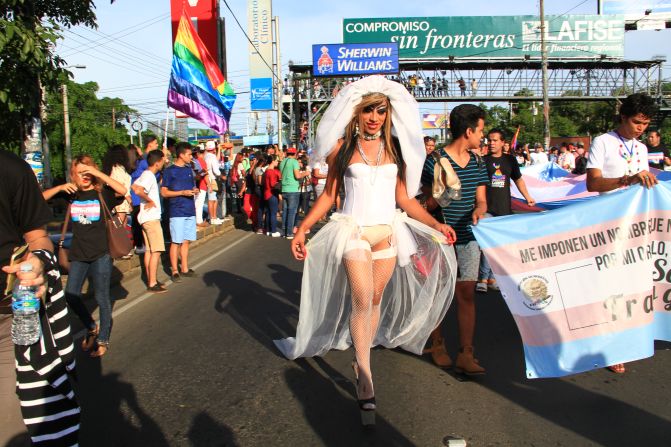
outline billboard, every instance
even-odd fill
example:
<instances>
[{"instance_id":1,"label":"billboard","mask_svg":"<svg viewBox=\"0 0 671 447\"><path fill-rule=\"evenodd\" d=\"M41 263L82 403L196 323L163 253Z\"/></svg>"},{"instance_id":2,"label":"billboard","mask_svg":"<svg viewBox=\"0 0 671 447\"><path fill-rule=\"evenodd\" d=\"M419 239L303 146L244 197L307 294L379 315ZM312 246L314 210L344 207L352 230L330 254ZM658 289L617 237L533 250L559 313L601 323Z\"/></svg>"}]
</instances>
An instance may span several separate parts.
<instances>
[{"instance_id":1,"label":"billboard","mask_svg":"<svg viewBox=\"0 0 671 447\"><path fill-rule=\"evenodd\" d=\"M636 23L636 30L652 30L665 29L667 21L671 20L671 1L643 0L638 0L634 2L630 0L599 0L599 10L601 14L623 14L626 21Z\"/></svg>"},{"instance_id":2,"label":"billboard","mask_svg":"<svg viewBox=\"0 0 671 447\"><path fill-rule=\"evenodd\" d=\"M540 58L540 19L536 16L466 16L460 17L365 18L343 19L343 43L398 42L400 59L441 59L450 57L480 59ZM546 41L549 58L597 59L603 57L622 59L624 55L624 17L620 15L609 16L591 15L565 15L561 16L546 16Z\"/></svg>"},{"instance_id":3,"label":"billboard","mask_svg":"<svg viewBox=\"0 0 671 447\"><path fill-rule=\"evenodd\" d=\"M422 114L422 125L423 129L434 130L444 129L449 127L449 114Z\"/></svg>"},{"instance_id":4,"label":"billboard","mask_svg":"<svg viewBox=\"0 0 671 447\"><path fill-rule=\"evenodd\" d=\"M273 62L272 10L272 0L247 0L248 26L247 32L251 41L249 45L249 60L251 95L251 111L273 110L273 74L272 70ZM255 90L260 96L255 97Z\"/></svg>"},{"instance_id":5,"label":"billboard","mask_svg":"<svg viewBox=\"0 0 671 447\"><path fill-rule=\"evenodd\" d=\"M187 1L179 0L170 0L171 8L172 36L172 41L174 42L177 32L179 21L182 15L182 11L186 10L187 16L190 17L195 28L211 56L215 58L220 68L222 67L222 62L219 58L218 18L219 18L218 0L191 0Z\"/></svg>"},{"instance_id":6,"label":"billboard","mask_svg":"<svg viewBox=\"0 0 671 447\"><path fill-rule=\"evenodd\" d=\"M318 44L312 46L313 66L313 76L338 76L351 75L349 76L376 74L395 74L399 73L398 54L398 43L356 44Z\"/></svg>"}]
</instances>

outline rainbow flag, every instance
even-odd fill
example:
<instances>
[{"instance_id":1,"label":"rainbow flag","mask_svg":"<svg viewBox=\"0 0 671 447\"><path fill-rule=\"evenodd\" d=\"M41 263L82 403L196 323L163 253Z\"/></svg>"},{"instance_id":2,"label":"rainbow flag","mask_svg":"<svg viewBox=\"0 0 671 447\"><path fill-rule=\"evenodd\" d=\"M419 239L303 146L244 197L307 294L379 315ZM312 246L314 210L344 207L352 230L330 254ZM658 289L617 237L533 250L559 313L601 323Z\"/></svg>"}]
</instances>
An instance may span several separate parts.
<instances>
[{"instance_id":1,"label":"rainbow flag","mask_svg":"<svg viewBox=\"0 0 671 447\"><path fill-rule=\"evenodd\" d=\"M227 131L231 113L236 96L232 88L225 79L216 63L199 37L187 15L183 13L179 23L178 30L174 43L172 65L167 102L169 106L194 118L221 134Z\"/></svg>"},{"instance_id":2,"label":"rainbow flag","mask_svg":"<svg viewBox=\"0 0 671 447\"><path fill-rule=\"evenodd\" d=\"M518 127L512 139L510 146L511 150L515 150L517 145L517 142L520 130L520 126L518 124Z\"/></svg>"}]
</instances>

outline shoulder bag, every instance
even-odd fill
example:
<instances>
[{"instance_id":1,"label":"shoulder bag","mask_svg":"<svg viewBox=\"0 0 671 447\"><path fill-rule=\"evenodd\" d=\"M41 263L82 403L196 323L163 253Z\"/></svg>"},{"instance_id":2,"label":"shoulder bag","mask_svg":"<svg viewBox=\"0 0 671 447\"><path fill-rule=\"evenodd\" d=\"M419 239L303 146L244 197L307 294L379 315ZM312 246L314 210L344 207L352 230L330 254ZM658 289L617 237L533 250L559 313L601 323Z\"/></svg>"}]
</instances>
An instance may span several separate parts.
<instances>
[{"instance_id":1,"label":"shoulder bag","mask_svg":"<svg viewBox=\"0 0 671 447\"><path fill-rule=\"evenodd\" d=\"M447 207L454 200L459 200L461 197L461 184L459 178L448 159L439 155L436 150L430 154L435 159L434 168L434 180L432 186L432 196L441 208Z\"/></svg>"},{"instance_id":2,"label":"shoulder bag","mask_svg":"<svg viewBox=\"0 0 671 447\"><path fill-rule=\"evenodd\" d=\"M98 194L103 209L107 235L108 237L108 245L110 256L115 259L125 256L132 250L132 241L131 236L126 226L117 215L112 215L100 192Z\"/></svg>"}]
</instances>

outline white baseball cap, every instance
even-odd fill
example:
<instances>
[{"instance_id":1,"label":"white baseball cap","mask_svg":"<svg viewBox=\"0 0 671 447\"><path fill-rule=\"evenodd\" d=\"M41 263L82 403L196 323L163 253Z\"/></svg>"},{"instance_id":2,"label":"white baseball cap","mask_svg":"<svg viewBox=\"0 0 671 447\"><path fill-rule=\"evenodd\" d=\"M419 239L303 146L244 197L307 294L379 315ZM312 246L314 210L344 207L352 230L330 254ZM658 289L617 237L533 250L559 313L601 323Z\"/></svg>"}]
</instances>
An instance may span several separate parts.
<instances>
[{"instance_id":1,"label":"white baseball cap","mask_svg":"<svg viewBox=\"0 0 671 447\"><path fill-rule=\"evenodd\" d=\"M216 149L216 143L213 141L207 141L206 144L206 150L212 150Z\"/></svg>"}]
</instances>

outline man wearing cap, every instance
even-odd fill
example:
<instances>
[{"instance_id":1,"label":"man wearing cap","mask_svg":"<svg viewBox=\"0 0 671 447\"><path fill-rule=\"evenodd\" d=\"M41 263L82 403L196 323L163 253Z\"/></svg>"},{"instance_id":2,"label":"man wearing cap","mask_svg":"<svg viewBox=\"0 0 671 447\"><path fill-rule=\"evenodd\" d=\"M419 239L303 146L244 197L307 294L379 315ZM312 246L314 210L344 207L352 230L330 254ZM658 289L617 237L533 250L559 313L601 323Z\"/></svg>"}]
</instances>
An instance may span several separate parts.
<instances>
[{"instance_id":1,"label":"man wearing cap","mask_svg":"<svg viewBox=\"0 0 671 447\"><path fill-rule=\"evenodd\" d=\"M217 194L218 186L216 181L221 175L219 167L219 163L215 154L216 144L214 141L208 141L205 146L206 152L204 157L206 166L208 182L207 198L208 202L208 211L210 218L210 223L213 225L221 225L223 221L217 218Z\"/></svg>"},{"instance_id":2,"label":"man wearing cap","mask_svg":"<svg viewBox=\"0 0 671 447\"><path fill-rule=\"evenodd\" d=\"M281 178L283 205L282 222L284 230L284 236L288 239L293 239L295 219L297 212L300 195L299 189L300 185L299 180L309 175L310 170L301 171L300 166L296 158L297 151L295 147L291 147L286 150L287 157L280 163L279 167Z\"/></svg>"}]
</instances>

